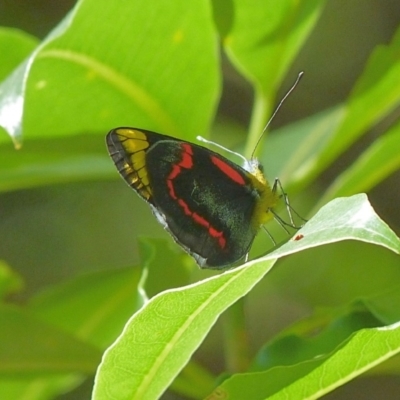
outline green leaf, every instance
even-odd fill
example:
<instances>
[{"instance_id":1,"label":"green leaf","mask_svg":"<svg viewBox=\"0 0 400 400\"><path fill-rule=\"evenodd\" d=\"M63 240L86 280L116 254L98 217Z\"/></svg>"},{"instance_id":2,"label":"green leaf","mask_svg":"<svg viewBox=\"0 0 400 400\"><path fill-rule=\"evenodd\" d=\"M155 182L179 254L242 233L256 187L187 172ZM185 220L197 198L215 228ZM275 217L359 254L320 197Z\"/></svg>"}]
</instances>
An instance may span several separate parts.
<instances>
[{"instance_id":1,"label":"green leaf","mask_svg":"<svg viewBox=\"0 0 400 400\"><path fill-rule=\"evenodd\" d=\"M187 287L164 292L154 297L129 321L120 337L106 352L97 373L93 399L98 400L111 398L118 399L152 399L160 396L187 362L213 325L220 314L249 291L270 269L278 258L291 253L315 246L347 239L357 239L385 246L396 252L400 252L400 241L384 222L375 215L364 194L350 198L335 200L325 207L298 232L304 235L303 239L290 241L269 255L232 270ZM332 222L332 215L340 215L339 221Z\"/></svg>"},{"instance_id":2,"label":"green leaf","mask_svg":"<svg viewBox=\"0 0 400 400\"><path fill-rule=\"evenodd\" d=\"M344 110L342 106L337 106L315 114L302 120L289 124L272 132L268 138L268 144L263 150L261 158L263 166L269 177L279 177L284 186L285 190L291 193L297 192L310 182L310 174L316 167L321 153L336 130L343 117Z\"/></svg>"},{"instance_id":3,"label":"green leaf","mask_svg":"<svg viewBox=\"0 0 400 400\"><path fill-rule=\"evenodd\" d=\"M392 324L400 320L400 312L399 308L400 300L400 285L397 284L391 287L379 294L374 295L364 299L364 303L377 317L383 321L388 324Z\"/></svg>"},{"instance_id":4,"label":"green leaf","mask_svg":"<svg viewBox=\"0 0 400 400\"><path fill-rule=\"evenodd\" d=\"M13 270L4 262L0 261L0 300L7 295L17 292L21 291L24 285L23 278Z\"/></svg>"},{"instance_id":5,"label":"green leaf","mask_svg":"<svg viewBox=\"0 0 400 400\"><path fill-rule=\"evenodd\" d=\"M320 353L308 361L285 366L280 366L261 372L237 374L228 379L212 393L216 396L224 396L233 400L239 400L245 397L250 400L275 399L290 399L299 400L319 398L400 352L400 327L398 323L391 326L365 329L356 332L334 352L329 354ZM288 347L294 343L286 343Z\"/></svg>"},{"instance_id":6,"label":"green leaf","mask_svg":"<svg viewBox=\"0 0 400 400\"><path fill-rule=\"evenodd\" d=\"M269 398L272 400L276 400L284 398L297 399L314 399L319 398L358 376L400 352L400 322L389 326L376 328L364 329L354 334L348 342L324 362L303 378L299 379Z\"/></svg>"},{"instance_id":7,"label":"green leaf","mask_svg":"<svg viewBox=\"0 0 400 400\"><path fill-rule=\"evenodd\" d=\"M0 380L0 392L5 399L10 400L32 399L33 400L53 400L58 394L66 392L73 389L77 384L82 383L83 379L79 374L59 377L57 373L52 373L47 376L45 376L41 379L39 378L35 380L20 378L4 379Z\"/></svg>"},{"instance_id":8,"label":"green leaf","mask_svg":"<svg viewBox=\"0 0 400 400\"><path fill-rule=\"evenodd\" d=\"M344 151L372 126L378 122L400 104L400 29L398 29L394 37L389 45L378 46L370 57L364 71L358 80L353 90L347 103L343 120L338 129L326 144L325 150L321 153L318 165L315 169L313 176L323 169Z\"/></svg>"},{"instance_id":9,"label":"green leaf","mask_svg":"<svg viewBox=\"0 0 400 400\"><path fill-rule=\"evenodd\" d=\"M400 124L398 123L393 127L384 135L376 140L357 160L338 177L328 189L318 203L322 204L337 196L346 196L363 191L367 191L371 189L386 178L392 173L399 169L400 165Z\"/></svg>"},{"instance_id":10,"label":"green leaf","mask_svg":"<svg viewBox=\"0 0 400 400\"><path fill-rule=\"evenodd\" d=\"M116 176L114 167L106 152L104 139L90 135L82 135L78 138L54 138L30 140L26 140L23 147L17 151L9 143L0 145L1 156L0 161L0 192L10 191L60 183L98 179L110 179Z\"/></svg>"},{"instance_id":11,"label":"green leaf","mask_svg":"<svg viewBox=\"0 0 400 400\"><path fill-rule=\"evenodd\" d=\"M253 0L249 1L233 0L233 13L230 28L224 38L224 44L228 55L236 66L253 84L259 90L268 98L275 94L296 54L304 43L311 30L314 26L326 2L318 0L303 0L299 1L285 0L277 2L272 0ZM224 7L220 12L216 0L215 3L217 21L221 20L221 13L226 11Z\"/></svg>"},{"instance_id":12,"label":"green leaf","mask_svg":"<svg viewBox=\"0 0 400 400\"><path fill-rule=\"evenodd\" d=\"M253 263L251 268L244 266L187 287L166 291L150 300L128 323L120 337L106 352L98 371L94 391L93 399L138 399L142 400L158 398L188 361L190 356L204 338L222 312L251 289L274 264L275 260Z\"/></svg>"},{"instance_id":13,"label":"green leaf","mask_svg":"<svg viewBox=\"0 0 400 400\"><path fill-rule=\"evenodd\" d=\"M180 289L167 290L189 282L189 256L174 256L163 243L141 245L140 250L149 273L145 289L154 298L143 305L138 288L139 268L109 271L79 278L33 297L24 310L16 309L23 323L8 326L17 329L16 344L26 338L29 327L35 339L39 332L38 351L10 345L21 368L26 360L40 369L54 339L56 350L47 360L54 363L58 353L72 349L64 361L78 367L23 371L5 372L0 383L0 398L47 400L74 387L93 372L94 362L83 368L80 358L87 350L73 358L75 350L85 345L97 355L120 334L119 338L106 354L97 374L95 395L108 400L111 388L119 399L131 389L139 399L138 387L148 396L158 397L168 388L188 397L203 398L212 390L215 378L189 360L222 312L244 295L267 273L276 259L301 250L309 250L284 259L279 268L261 284L272 286L272 298L281 287L273 282L280 273L293 274L283 292L298 308L324 305L346 306L356 298L386 325L399 320L398 257L399 240L373 212L363 195L330 203L283 247L242 267ZM0 86L0 121L18 146L24 136L22 151L15 152L7 135L0 135L0 190L6 191L72 181L118 177L104 148L104 133L118 125L140 126L191 140L198 134L206 135L215 111L220 87L218 46L209 3L158 0L152 3L82 0L41 45L17 32L16 41L7 33L3 42L0 30L0 47L7 56L13 46L17 57L4 60L4 75L12 73ZM264 158L269 177L279 176L290 193L299 190L364 132L398 104L398 45L379 48L353 93L350 103L281 129L271 140ZM214 16L231 59L254 86L256 97L248 146L253 151L251 140L258 137L274 102L275 93L326 2L314 0L285 0L278 4L257 0L213 1ZM55 222L75 240L64 242L64 234L56 235L58 252L50 252L54 239L43 245L43 261L56 258L54 270L68 262L90 269L85 260L103 263L102 256L109 248L113 256L128 262L136 243L128 244L141 225L148 225L135 204L131 214L117 193L118 222L106 208L104 214L119 234L105 242L103 237L88 238L84 230L70 229L65 217ZM309 349L304 335L298 341L282 340L281 345L297 346L298 354L287 354L286 365L240 377L256 392L262 383L274 382L275 391L306 378L326 363L347 345L351 330L368 326L368 320L352 317L333 320L341 326L320 333ZM69 186L61 193L57 187L21 195L11 194L6 204L16 199L23 212L21 218L5 217L5 227L13 226L5 242L19 243L14 234L26 235L44 225L55 196L64 195L60 204L70 207L78 218L89 209L68 205L69 193L77 189ZM397 168L396 140L389 135L373 146L341 177L344 189L369 186ZM20 288L20 281L11 271L0 269L0 292L7 294ZM225 347L246 333L242 324L224 338ZM18 268L35 256L37 238L27 245L32 256L13 260ZM32 214L31 202L44 199L42 212ZM100 187L96 196L104 197L116 188ZM100 215L99 198L87 219ZM335 242L344 239L361 240L365 243L347 242L345 246ZM327 311L324 320L328 325L336 315ZM399 372L394 367L380 367L382 372ZM203 280L209 273L199 269L195 271ZM261 315L276 303L262 305ZM236 141L229 129L226 142ZM234 394L239 397L245 388L240 386ZM21 221L23 228L15 230L15 221ZM328 243L336 243L322 249L313 247ZM202 350L208 351L213 334ZM91 223L87 234L97 233ZM65 337L66 349L58 349ZM352 374L344 370L344 381ZM346 130L337 127L345 120ZM130 322L123 328L128 318L136 311ZM93 218L96 228L102 222ZM316 355L313 361L300 362ZM250 390L240 397L249 398ZM380 361L377 353L372 363ZM295 263L296 271L287 267Z\"/></svg>"},{"instance_id":14,"label":"green leaf","mask_svg":"<svg viewBox=\"0 0 400 400\"><path fill-rule=\"evenodd\" d=\"M191 268L184 265L184 260L188 260L188 256L181 251L175 246L171 249L171 243L161 239L142 238L139 238L139 250L143 267L143 272L145 279L141 282L140 287L148 297L152 297L158 293L165 290L186 285L190 283L190 272ZM164 274L167 269L168 274ZM159 278L163 275L163 279Z\"/></svg>"},{"instance_id":15,"label":"green leaf","mask_svg":"<svg viewBox=\"0 0 400 400\"><path fill-rule=\"evenodd\" d=\"M357 304L346 310L341 312L328 310L318 312L314 315L298 322L281 333L277 337L260 349L251 367L251 371L261 371L284 365L293 365L332 353L341 343L345 341L356 331L365 328L377 327L382 325L382 321L379 320L369 311Z\"/></svg>"},{"instance_id":16,"label":"green leaf","mask_svg":"<svg viewBox=\"0 0 400 400\"><path fill-rule=\"evenodd\" d=\"M85 275L46 290L33 298L28 307L29 315L33 315L38 326L52 327L50 331L43 334L43 341L51 340L51 333L55 330L62 341L65 335L72 336L81 343L88 343L90 347L95 346L101 351L115 339L131 314L140 307L137 289L139 278L139 270L132 267L115 271L101 271ZM29 379L23 371L14 371L13 379L9 381L3 379L0 383L0 393L7 395L7 399L21 399L25 395L34 392L38 399L50 399L56 394L71 389L80 383L83 379L75 373L83 368L70 369L66 370L61 375L60 366L56 366L45 374L45 371ZM46 348L42 348L39 341L37 347L31 356L23 347L12 348L15 360L21 359L20 366L26 365L28 361L39 367L46 352ZM27 322L23 321L24 327L15 327L17 333L26 333ZM57 348L52 348L52 353L49 357L49 362L58 356ZM98 363L92 363L90 368L82 372L92 374ZM86 357L84 352L73 360L78 365L81 357ZM5 373L9 374L13 372L4 363ZM73 350L66 360L74 356ZM15 347L20 344L16 340Z\"/></svg>"},{"instance_id":17,"label":"green leaf","mask_svg":"<svg viewBox=\"0 0 400 400\"><path fill-rule=\"evenodd\" d=\"M398 283L400 279L399 256L383 247L375 246L359 241L346 241L332 244L328 246L310 249L306 252L298 253L280 260L280 265L263 285L263 290L265 294L264 302L272 302L278 293L284 293L285 298L290 298L298 307L302 305L308 309L321 308L341 308L360 300L366 301L377 296L382 296L389 303L398 304L394 291L398 288ZM384 319L379 314L379 318L387 323L392 323L400 319L400 311L391 306L392 319Z\"/></svg>"},{"instance_id":18,"label":"green leaf","mask_svg":"<svg viewBox=\"0 0 400 400\"><path fill-rule=\"evenodd\" d=\"M267 398L282 387L284 387L300 377L302 377L312 371L323 362L324 357L290 366L279 366L270 370L261 372L246 373L234 375L231 379L228 378L224 383L216 388L208 397L212 398L226 397L233 400L239 400L245 398L248 400L262 400ZM292 399L298 399L296 396Z\"/></svg>"},{"instance_id":19,"label":"green leaf","mask_svg":"<svg viewBox=\"0 0 400 400\"><path fill-rule=\"evenodd\" d=\"M291 63L316 22L326 2L319 0L286 0L277 2L272 0L253 0L249 1L233 0L231 22L224 21L224 31L228 25L229 29L224 39L224 47L232 62L237 68L252 84L255 90L255 98L248 138L244 155L249 158L257 144L258 139L272 110L275 95ZM214 6L217 23L222 20L220 8L219 6Z\"/></svg>"},{"instance_id":20,"label":"green leaf","mask_svg":"<svg viewBox=\"0 0 400 400\"><path fill-rule=\"evenodd\" d=\"M26 137L37 137L71 135L83 132L105 132L114 126L133 125L162 130L167 133L183 137L185 132L193 139L197 133L205 133L211 120L219 92L218 60L216 48L217 42L211 19L211 11L208 3L198 0L193 1L189 8L184 0L172 2L165 0L157 1L157 14L152 3L128 2L111 3L105 0L83 0L36 50L25 64L21 65L0 87L0 123L9 133L17 144L21 142L22 128Z\"/></svg>"},{"instance_id":21,"label":"green leaf","mask_svg":"<svg viewBox=\"0 0 400 400\"><path fill-rule=\"evenodd\" d=\"M214 388L215 384L215 377L213 376L207 371L191 360L183 369L177 377L172 384L170 389L180 394L194 399L199 398L204 398Z\"/></svg>"},{"instance_id":22,"label":"green leaf","mask_svg":"<svg viewBox=\"0 0 400 400\"><path fill-rule=\"evenodd\" d=\"M292 253L300 249L309 248L324 244L337 242L337 241L353 239L382 246L387 248L400 255L400 240L384 221L377 216L364 194L360 194L347 198L339 198L332 201L322 208L295 236L303 235L300 241L291 240L283 246L272 253L274 255L278 257Z\"/></svg>"},{"instance_id":23,"label":"green leaf","mask_svg":"<svg viewBox=\"0 0 400 400\"><path fill-rule=\"evenodd\" d=\"M108 346L118 335L130 315L140 307L137 291L139 280L139 270L131 267L117 270L101 271L85 275L49 289L41 293L32 299L29 305L29 309L37 318L62 330L70 333L84 341L96 346L101 350Z\"/></svg>"},{"instance_id":24,"label":"green leaf","mask_svg":"<svg viewBox=\"0 0 400 400\"><path fill-rule=\"evenodd\" d=\"M34 49L38 44L38 40L32 36L13 28L0 27L0 54L8 56L2 58L2 62L0 64L0 82L18 66Z\"/></svg>"},{"instance_id":25,"label":"green leaf","mask_svg":"<svg viewBox=\"0 0 400 400\"><path fill-rule=\"evenodd\" d=\"M2 322L0 330L0 374L21 375L36 375L41 376L45 373L49 374L65 372L76 372L87 373L92 371L100 360L101 352L92 346L82 342L77 339L38 320L15 307L0 306L0 318Z\"/></svg>"}]
</instances>

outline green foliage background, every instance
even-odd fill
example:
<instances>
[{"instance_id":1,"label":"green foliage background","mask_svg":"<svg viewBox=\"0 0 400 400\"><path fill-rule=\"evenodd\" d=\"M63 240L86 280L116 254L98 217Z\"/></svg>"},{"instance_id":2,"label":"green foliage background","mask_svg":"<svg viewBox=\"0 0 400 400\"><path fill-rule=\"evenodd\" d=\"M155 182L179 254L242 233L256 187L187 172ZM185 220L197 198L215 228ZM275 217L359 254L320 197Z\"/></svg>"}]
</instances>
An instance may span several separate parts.
<instances>
[{"instance_id":1,"label":"green foliage background","mask_svg":"<svg viewBox=\"0 0 400 400\"><path fill-rule=\"evenodd\" d=\"M194 141L199 133L249 156L266 120L301 69L307 74L276 117L259 153L269 179L279 176L299 214L312 216L320 206L333 198L367 191L376 211L399 233L399 193L400 135L397 111L400 99L400 53L399 6L394 2L381 2L261 1L191 2L156 1L146 6L133 0L124 4L86 0L66 16L66 11L51 3L0 5L0 53L4 55L0 68L0 123L5 127L0 136L0 210L1 304L0 392L9 399L49 399L71 389L70 398L88 398L93 384L92 378L104 349L117 337L128 319L144 300L137 291L143 265L150 267L145 290L150 297L167 289L204 279L212 274L192 267L154 220L149 210L120 180L105 151L104 136L113 127L125 125L144 127ZM260 380L288 386L308 368L318 373L316 365L308 365L300 374L295 365L348 343L351 351L376 337L377 332L358 330L398 322L399 256L381 247L359 242L343 242L304 251L283 259L246 297L245 314L249 348L238 349L237 333L244 327L242 309L224 315L164 398L204 398L213 388L217 374L247 370L278 374ZM384 381L385 398L397 398L399 362L395 357L372 371L376 378L353 383L331 394L330 398L348 398L364 389L364 398L376 398L375 388L382 397ZM238 394L248 384L264 393L259 380L250 383L240 375L224 389ZM258 237L251 255L260 255L269 247L268 238ZM26 62L10 75L33 52L37 53L28 71ZM290 378L288 382L279 382L279 367ZM139 235L167 238L163 240L137 239ZM18 102L19 94L25 99L23 111ZM376 340L388 343L395 335ZM373 360L388 356L383 350ZM19 27L36 36L7 27ZM339 219L344 208L330 218ZM218 29L223 49L220 56ZM52 26L58 27L45 39ZM358 368L351 366L347 377ZM319 332L311 341L310 332ZM339 362L350 358L346 353Z\"/></svg>"}]
</instances>

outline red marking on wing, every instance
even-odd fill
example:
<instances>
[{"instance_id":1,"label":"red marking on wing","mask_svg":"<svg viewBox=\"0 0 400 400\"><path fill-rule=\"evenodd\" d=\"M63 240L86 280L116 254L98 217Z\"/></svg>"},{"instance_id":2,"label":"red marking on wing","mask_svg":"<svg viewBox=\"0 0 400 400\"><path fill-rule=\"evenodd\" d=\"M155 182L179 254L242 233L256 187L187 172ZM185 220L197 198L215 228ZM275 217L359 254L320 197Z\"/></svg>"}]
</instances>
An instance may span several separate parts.
<instances>
[{"instance_id":1,"label":"red marking on wing","mask_svg":"<svg viewBox=\"0 0 400 400\"><path fill-rule=\"evenodd\" d=\"M218 231L214 229L214 228L210 226L209 231L209 232L213 237L218 238L218 242L221 248L224 248L226 244L226 240L223 235L223 232Z\"/></svg>"},{"instance_id":2,"label":"red marking on wing","mask_svg":"<svg viewBox=\"0 0 400 400\"><path fill-rule=\"evenodd\" d=\"M172 171L171 172L168 178L170 179L174 179L176 176L180 174L181 170L180 164L176 165L173 165Z\"/></svg>"},{"instance_id":3,"label":"red marking on wing","mask_svg":"<svg viewBox=\"0 0 400 400\"><path fill-rule=\"evenodd\" d=\"M185 168L189 169L193 167L193 157L192 159L193 154L193 150L189 143L184 143L183 142L182 147L184 150L184 152L182 154L182 160L179 165L184 168Z\"/></svg>"},{"instance_id":4,"label":"red marking on wing","mask_svg":"<svg viewBox=\"0 0 400 400\"><path fill-rule=\"evenodd\" d=\"M221 248L224 248L226 244L226 240L223 236L223 232L219 231L218 231L210 225L208 221L196 213L193 213L192 218L198 223L203 226L207 228L210 235L213 237L218 239L218 242Z\"/></svg>"},{"instance_id":5,"label":"red marking on wing","mask_svg":"<svg viewBox=\"0 0 400 400\"><path fill-rule=\"evenodd\" d=\"M182 199L178 199L178 203L183 209L185 214L189 216L192 216L193 213L191 211L188 206L186 202L185 203Z\"/></svg>"},{"instance_id":6,"label":"red marking on wing","mask_svg":"<svg viewBox=\"0 0 400 400\"><path fill-rule=\"evenodd\" d=\"M211 161L226 175L232 180L241 185L245 185L246 183L242 176L239 172L238 172L232 167L219 158L213 155L212 157L211 155Z\"/></svg>"},{"instance_id":7,"label":"red marking on wing","mask_svg":"<svg viewBox=\"0 0 400 400\"><path fill-rule=\"evenodd\" d=\"M182 208L185 215L189 216L198 224L206 228L211 236L217 239L220 248L225 248L226 244L226 239L225 239L222 231L219 231L212 227L206 219L195 212L191 211L186 202L182 199L176 196L173 180L177 178L182 171L182 169L191 169L193 166L193 150L189 143L184 143L181 145L182 149L182 158L178 164L173 165L170 173L167 178L167 185L171 198L177 201L178 205ZM221 161L222 165L229 168L241 178L233 169ZM231 178L237 181L237 179ZM242 180L244 185L243 178Z\"/></svg>"},{"instance_id":8,"label":"red marking on wing","mask_svg":"<svg viewBox=\"0 0 400 400\"><path fill-rule=\"evenodd\" d=\"M198 223L208 228L209 226L209 224L205 219L195 212L192 215L193 219Z\"/></svg>"}]
</instances>

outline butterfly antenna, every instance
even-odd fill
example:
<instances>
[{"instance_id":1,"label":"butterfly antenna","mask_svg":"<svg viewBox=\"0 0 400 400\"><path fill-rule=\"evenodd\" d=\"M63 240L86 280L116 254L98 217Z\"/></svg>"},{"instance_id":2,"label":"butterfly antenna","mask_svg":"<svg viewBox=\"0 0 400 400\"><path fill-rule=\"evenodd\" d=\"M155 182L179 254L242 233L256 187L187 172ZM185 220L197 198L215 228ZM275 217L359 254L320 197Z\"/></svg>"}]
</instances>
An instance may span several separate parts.
<instances>
[{"instance_id":1,"label":"butterfly antenna","mask_svg":"<svg viewBox=\"0 0 400 400\"><path fill-rule=\"evenodd\" d=\"M253 158L256 150L265 132L280 109L284 102L293 91L296 87L304 74L302 70L298 75L296 80L292 86L285 95L279 103L260 135L254 148L252 153L251 158Z\"/></svg>"},{"instance_id":2,"label":"butterfly antenna","mask_svg":"<svg viewBox=\"0 0 400 400\"><path fill-rule=\"evenodd\" d=\"M211 141L208 140L201 136L196 136L197 140L201 141L210 145L216 146L217 147L244 160L244 163L247 163L248 161L242 154L235 152L215 142Z\"/></svg>"}]
</instances>

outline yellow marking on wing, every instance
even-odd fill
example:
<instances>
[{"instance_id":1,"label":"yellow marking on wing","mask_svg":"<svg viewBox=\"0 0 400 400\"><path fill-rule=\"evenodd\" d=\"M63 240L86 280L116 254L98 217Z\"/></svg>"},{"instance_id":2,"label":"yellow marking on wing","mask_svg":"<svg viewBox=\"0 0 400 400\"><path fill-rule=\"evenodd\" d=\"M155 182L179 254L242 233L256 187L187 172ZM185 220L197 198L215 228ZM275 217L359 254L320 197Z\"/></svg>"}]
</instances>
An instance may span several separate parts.
<instances>
[{"instance_id":1,"label":"yellow marking on wing","mask_svg":"<svg viewBox=\"0 0 400 400\"><path fill-rule=\"evenodd\" d=\"M145 166L144 152L140 152L143 153L143 157L142 154L138 157L132 158L132 161L136 170L139 170L146 167Z\"/></svg>"},{"instance_id":2,"label":"yellow marking on wing","mask_svg":"<svg viewBox=\"0 0 400 400\"><path fill-rule=\"evenodd\" d=\"M116 133L124 138L132 139L147 140L147 138L146 134L142 131L137 129L129 128L120 128L115 130Z\"/></svg>"},{"instance_id":3,"label":"yellow marking on wing","mask_svg":"<svg viewBox=\"0 0 400 400\"><path fill-rule=\"evenodd\" d=\"M143 132L139 130L129 129L117 129L116 132L125 150L130 154L135 154L138 152L145 150L149 147L149 143L146 136ZM144 158L144 153L143 156Z\"/></svg>"},{"instance_id":4,"label":"yellow marking on wing","mask_svg":"<svg viewBox=\"0 0 400 400\"><path fill-rule=\"evenodd\" d=\"M148 182L147 175L147 171L144 169L142 169L138 171L138 173L139 179L140 179L146 184L147 180Z\"/></svg>"},{"instance_id":5,"label":"yellow marking on wing","mask_svg":"<svg viewBox=\"0 0 400 400\"><path fill-rule=\"evenodd\" d=\"M148 173L146 167L146 149L148 149L149 145L146 134L140 130L128 128L123 128L115 131L124 149L129 157L129 162L124 163L124 175L129 184L137 190L141 196L148 200L151 198L152 194L148 177Z\"/></svg>"}]
</instances>

